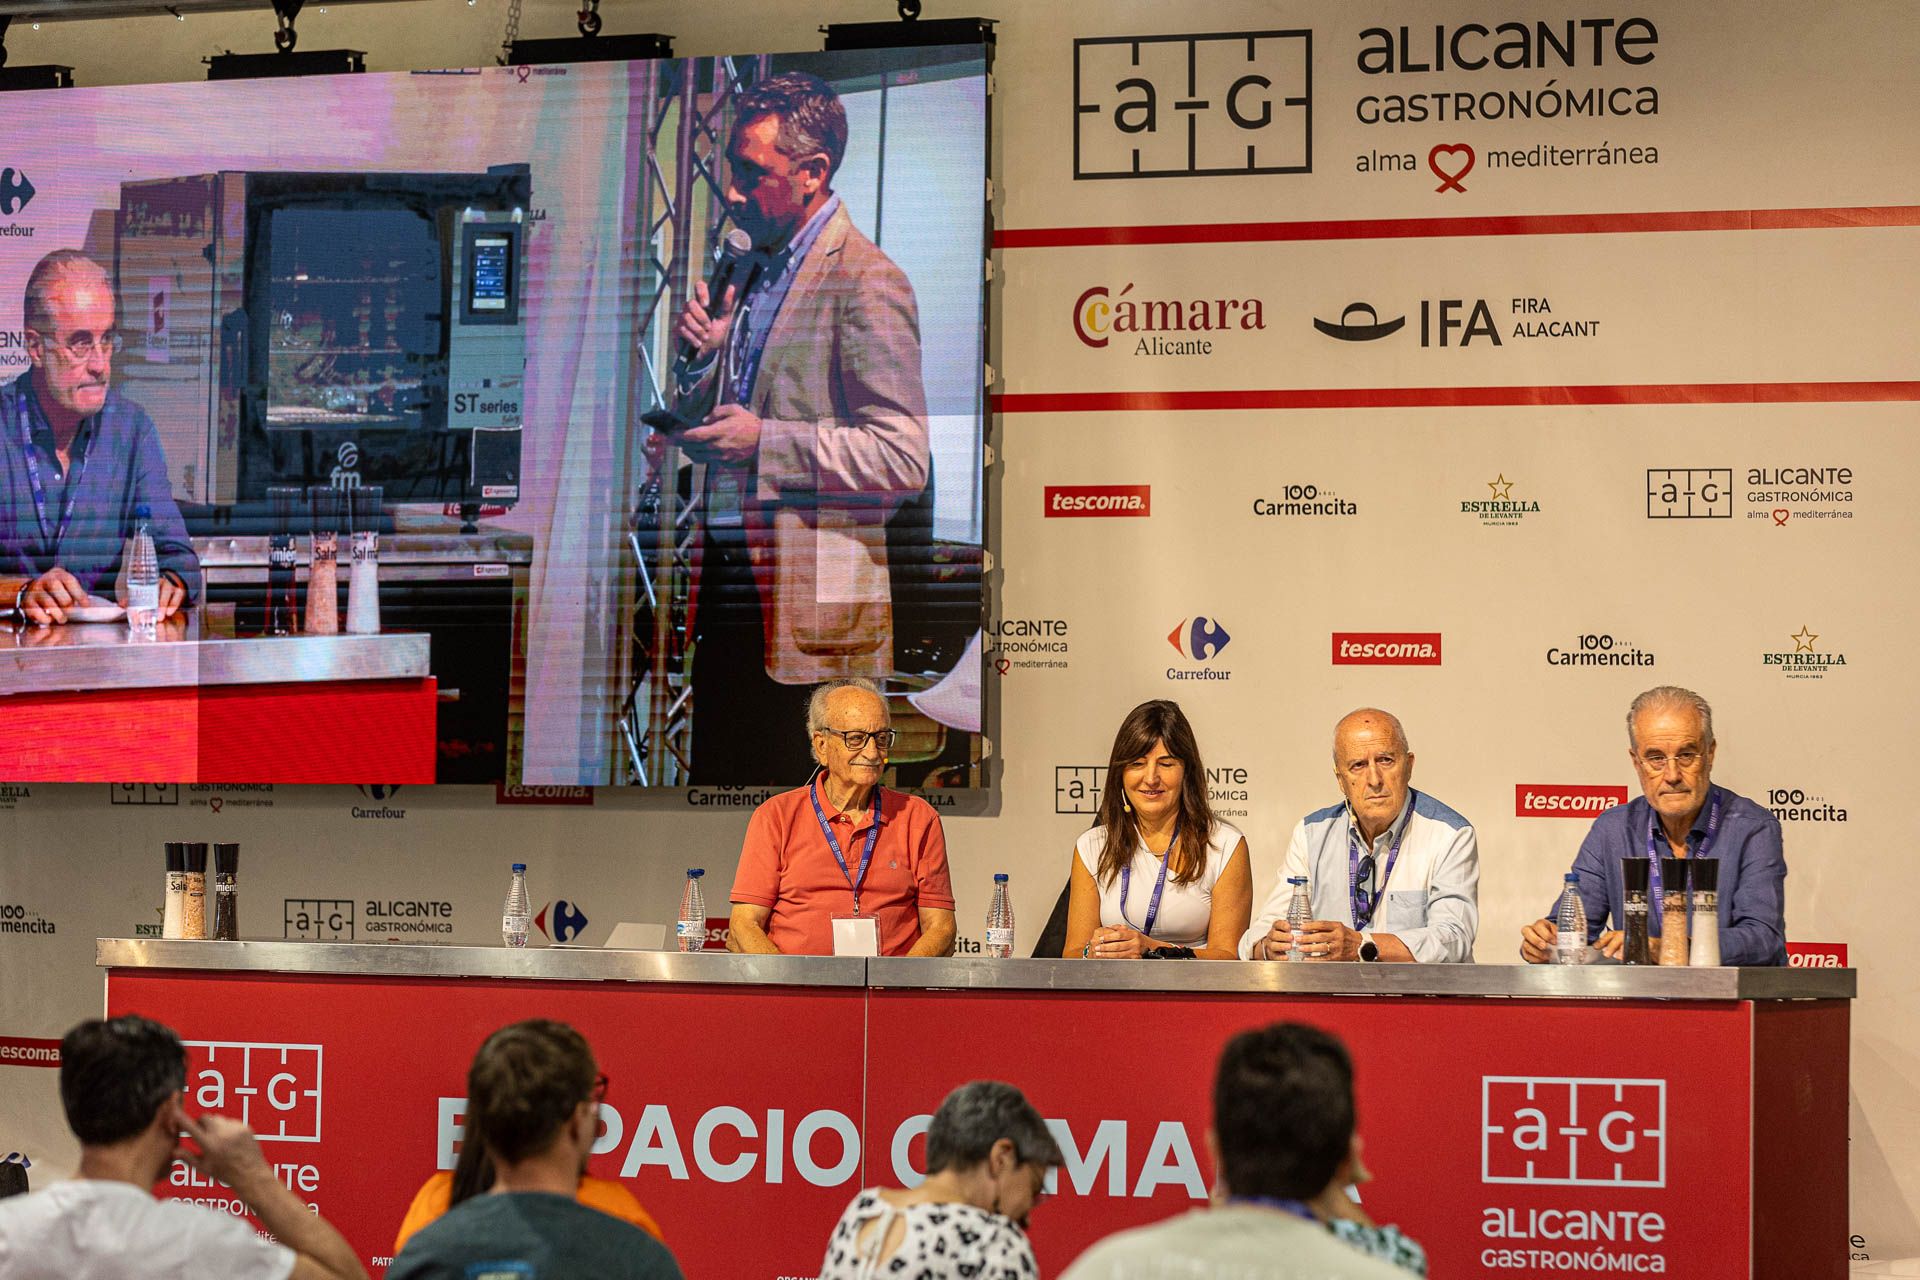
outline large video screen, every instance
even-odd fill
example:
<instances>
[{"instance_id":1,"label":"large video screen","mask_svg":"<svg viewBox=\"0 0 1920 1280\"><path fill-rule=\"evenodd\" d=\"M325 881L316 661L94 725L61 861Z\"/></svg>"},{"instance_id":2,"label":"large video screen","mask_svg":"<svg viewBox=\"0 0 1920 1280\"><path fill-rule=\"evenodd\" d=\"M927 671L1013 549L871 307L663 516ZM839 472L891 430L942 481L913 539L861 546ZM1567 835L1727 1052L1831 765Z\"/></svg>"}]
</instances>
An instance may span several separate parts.
<instances>
[{"instance_id":1,"label":"large video screen","mask_svg":"<svg viewBox=\"0 0 1920 1280\"><path fill-rule=\"evenodd\" d=\"M809 772L806 699L822 681L867 678L885 693L896 733L888 781L903 787L980 787L987 120L986 49L972 45L844 54L798 54L70 90L14 95L0 181L0 608L12 607L0 637L0 780L452 782L650 787L798 785Z\"/></svg>"}]
</instances>

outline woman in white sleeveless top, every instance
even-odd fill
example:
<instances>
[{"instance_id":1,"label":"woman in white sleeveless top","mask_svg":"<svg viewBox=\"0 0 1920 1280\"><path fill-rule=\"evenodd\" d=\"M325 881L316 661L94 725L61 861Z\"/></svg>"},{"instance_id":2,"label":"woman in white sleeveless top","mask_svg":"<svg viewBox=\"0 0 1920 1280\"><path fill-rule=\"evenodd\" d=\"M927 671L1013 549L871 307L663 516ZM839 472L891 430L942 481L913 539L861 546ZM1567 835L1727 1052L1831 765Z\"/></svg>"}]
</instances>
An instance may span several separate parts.
<instances>
[{"instance_id":1,"label":"woman in white sleeveless top","mask_svg":"<svg viewBox=\"0 0 1920 1280\"><path fill-rule=\"evenodd\" d=\"M1202 958L1233 959L1251 916L1250 859L1245 839L1237 829L1213 816L1208 797L1206 775L1190 725L1176 702L1158 699L1133 708L1116 733L1098 820L1074 845L1064 955L1094 958L1137 958L1150 951L1172 949Z\"/></svg>"},{"instance_id":2,"label":"woman in white sleeveless top","mask_svg":"<svg viewBox=\"0 0 1920 1280\"><path fill-rule=\"evenodd\" d=\"M927 1176L918 1187L905 1190L870 1188L860 1191L834 1228L818 1280L961 1280L1038 1280L1038 1268L1024 1229L1027 1216L1042 1196L1046 1172L1062 1163L1062 1153L1040 1115L1014 1086L998 1081L973 1081L950 1092L932 1118L926 1139Z\"/></svg>"}]
</instances>

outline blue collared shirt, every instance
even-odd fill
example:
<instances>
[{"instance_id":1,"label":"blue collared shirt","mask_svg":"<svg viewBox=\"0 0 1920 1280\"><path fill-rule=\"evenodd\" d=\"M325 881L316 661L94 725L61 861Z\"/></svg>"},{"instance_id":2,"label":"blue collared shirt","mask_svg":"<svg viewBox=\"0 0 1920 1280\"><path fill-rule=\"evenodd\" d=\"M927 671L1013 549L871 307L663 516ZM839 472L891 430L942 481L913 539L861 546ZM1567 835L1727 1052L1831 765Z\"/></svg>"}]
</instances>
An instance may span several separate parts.
<instances>
[{"instance_id":1,"label":"blue collared shirt","mask_svg":"<svg viewBox=\"0 0 1920 1280\"><path fill-rule=\"evenodd\" d=\"M787 246L771 253L753 288L739 303L744 309L737 362L734 371L734 399L741 404L749 403L768 337L785 299L811 248L842 202L836 193L797 232Z\"/></svg>"},{"instance_id":2,"label":"blue collared shirt","mask_svg":"<svg viewBox=\"0 0 1920 1280\"><path fill-rule=\"evenodd\" d=\"M111 388L100 412L84 422L71 447L71 467L61 479L51 429L36 397L31 370L0 388L0 576L36 577L57 566L66 569L88 593L111 599L126 539L133 534L135 509L145 504L161 570L176 575L185 586L189 605L201 599L202 573L171 489L157 430L144 409ZM26 449L32 448L46 494L46 520L44 529L35 503ZM57 548L53 541L70 487L75 485L72 516Z\"/></svg>"},{"instance_id":3,"label":"blue collared shirt","mask_svg":"<svg viewBox=\"0 0 1920 1280\"><path fill-rule=\"evenodd\" d=\"M1715 787L1722 797L1721 826L1706 856L1720 863L1717 882L1720 949L1723 964L1730 966L1785 965L1784 882L1786 871L1780 822L1766 809L1722 787ZM1658 821L1645 797L1636 797L1628 804L1607 810L1594 821L1572 865L1587 916L1589 943L1604 929L1624 928L1623 857L1646 857L1649 824ZM1686 840L1691 858L1703 840L1711 804L1703 805ZM1672 852L1663 832L1657 837L1658 853L1666 857ZM1649 934L1658 938L1661 921L1649 911Z\"/></svg>"},{"instance_id":4,"label":"blue collared shirt","mask_svg":"<svg viewBox=\"0 0 1920 1280\"><path fill-rule=\"evenodd\" d=\"M1379 903L1369 931L1395 935L1419 962L1471 962L1478 923L1478 861L1476 832L1463 816L1427 794L1412 789L1399 817L1372 844ZM1342 802L1307 815L1295 827L1275 889L1240 941L1239 956L1250 959L1255 945L1286 912L1291 895L1288 877L1306 876L1312 917L1354 927L1349 849L1354 825L1350 808ZM1387 853L1397 841L1401 847L1390 877L1385 879Z\"/></svg>"}]
</instances>

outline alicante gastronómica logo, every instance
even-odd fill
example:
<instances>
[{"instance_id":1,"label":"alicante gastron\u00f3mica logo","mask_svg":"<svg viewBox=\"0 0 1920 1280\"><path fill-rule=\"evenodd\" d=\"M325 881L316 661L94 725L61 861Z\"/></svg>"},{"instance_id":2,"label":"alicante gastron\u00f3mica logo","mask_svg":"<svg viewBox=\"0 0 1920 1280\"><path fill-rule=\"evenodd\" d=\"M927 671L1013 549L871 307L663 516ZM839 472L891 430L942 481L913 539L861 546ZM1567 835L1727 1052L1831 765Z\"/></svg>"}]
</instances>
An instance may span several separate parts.
<instances>
[{"instance_id":1,"label":"alicante gastron\u00f3mica logo","mask_svg":"<svg viewBox=\"0 0 1920 1280\"><path fill-rule=\"evenodd\" d=\"M1512 527L1521 524L1527 517L1538 514L1541 509L1539 502L1527 496L1524 490L1515 492L1520 482L1508 479L1502 471L1486 483L1489 496L1460 500L1460 513L1473 516L1484 526Z\"/></svg>"},{"instance_id":2,"label":"alicante gastron\u00f3mica logo","mask_svg":"<svg viewBox=\"0 0 1920 1280\"><path fill-rule=\"evenodd\" d=\"M1562 668L1652 667L1656 665L1656 657L1653 651L1642 648L1629 640L1603 631L1576 635L1570 643L1551 645L1545 652L1546 665Z\"/></svg>"},{"instance_id":3,"label":"alicante gastron\u00f3mica logo","mask_svg":"<svg viewBox=\"0 0 1920 1280\"><path fill-rule=\"evenodd\" d=\"M1060 617L1009 617L990 622L986 629L986 660L1003 676L1015 669L1066 670L1070 665L1070 620Z\"/></svg>"},{"instance_id":4,"label":"alicante gastron\u00f3mica logo","mask_svg":"<svg viewBox=\"0 0 1920 1280\"><path fill-rule=\"evenodd\" d=\"M1779 670L1784 677L1791 679L1823 679L1829 672L1847 667L1847 658L1844 652L1818 645L1822 636L1803 624L1798 631L1787 636L1792 648L1762 653L1762 665Z\"/></svg>"},{"instance_id":5,"label":"alicante gastron\u00f3mica logo","mask_svg":"<svg viewBox=\"0 0 1920 1280\"><path fill-rule=\"evenodd\" d=\"M1055 765L1055 813L1091 815L1098 814L1108 769L1105 765ZM1246 766L1235 764L1214 764L1205 770L1210 803L1216 816L1232 818L1246 818L1249 813L1252 786L1251 773Z\"/></svg>"},{"instance_id":6,"label":"alicante gastron\u00f3mica logo","mask_svg":"<svg viewBox=\"0 0 1920 1280\"><path fill-rule=\"evenodd\" d=\"M1166 640L1180 656L1196 666L1190 667L1168 666L1165 673L1167 679L1177 681L1226 681L1232 677L1229 669L1207 665L1213 662L1231 642L1231 635L1218 619L1205 616L1195 616L1180 621L1166 636Z\"/></svg>"}]
</instances>

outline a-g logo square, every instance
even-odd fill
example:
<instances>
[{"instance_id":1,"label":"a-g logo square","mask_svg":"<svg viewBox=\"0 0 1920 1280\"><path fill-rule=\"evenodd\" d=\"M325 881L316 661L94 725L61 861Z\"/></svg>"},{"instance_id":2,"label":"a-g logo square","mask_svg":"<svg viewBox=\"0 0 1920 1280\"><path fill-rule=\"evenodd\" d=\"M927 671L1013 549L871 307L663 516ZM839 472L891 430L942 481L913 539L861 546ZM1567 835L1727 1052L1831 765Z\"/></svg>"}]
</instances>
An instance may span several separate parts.
<instances>
[{"instance_id":1,"label":"a-g logo square","mask_svg":"<svg viewBox=\"0 0 1920 1280\"><path fill-rule=\"evenodd\" d=\"M1289 30L1269 32L1087 38L1074 42L1074 178L1095 179L1311 173L1311 31Z\"/></svg>"},{"instance_id":2,"label":"a-g logo square","mask_svg":"<svg viewBox=\"0 0 1920 1280\"><path fill-rule=\"evenodd\" d=\"M1099 812L1101 795L1107 771L1104 766L1064 766L1056 766L1056 814L1095 814Z\"/></svg>"},{"instance_id":3,"label":"a-g logo square","mask_svg":"<svg viewBox=\"0 0 1920 1280\"><path fill-rule=\"evenodd\" d=\"M1666 1081L1649 1079L1530 1077L1483 1077L1482 1180L1486 1183L1644 1187L1665 1187Z\"/></svg>"},{"instance_id":4,"label":"a-g logo square","mask_svg":"<svg viewBox=\"0 0 1920 1280\"><path fill-rule=\"evenodd\" d=\"M273 1044L238 1042L185 1041L188 1061L187 1089L195 1108L236 1116L251 1127L260 1142L320 1143L323 1047L316 1044Z\"/></svg>"},{"instance_id":5,"label":"a-g logo square","mask_svg":"<svg viewBox=\"0 0 1920 1280\"><path fill-rule=\"evenodd\" d=\"M325 941L353 941L355 934L354 900L285 899L283 909L283 938L289 939Z\"/></svg>"}]
</instances>

